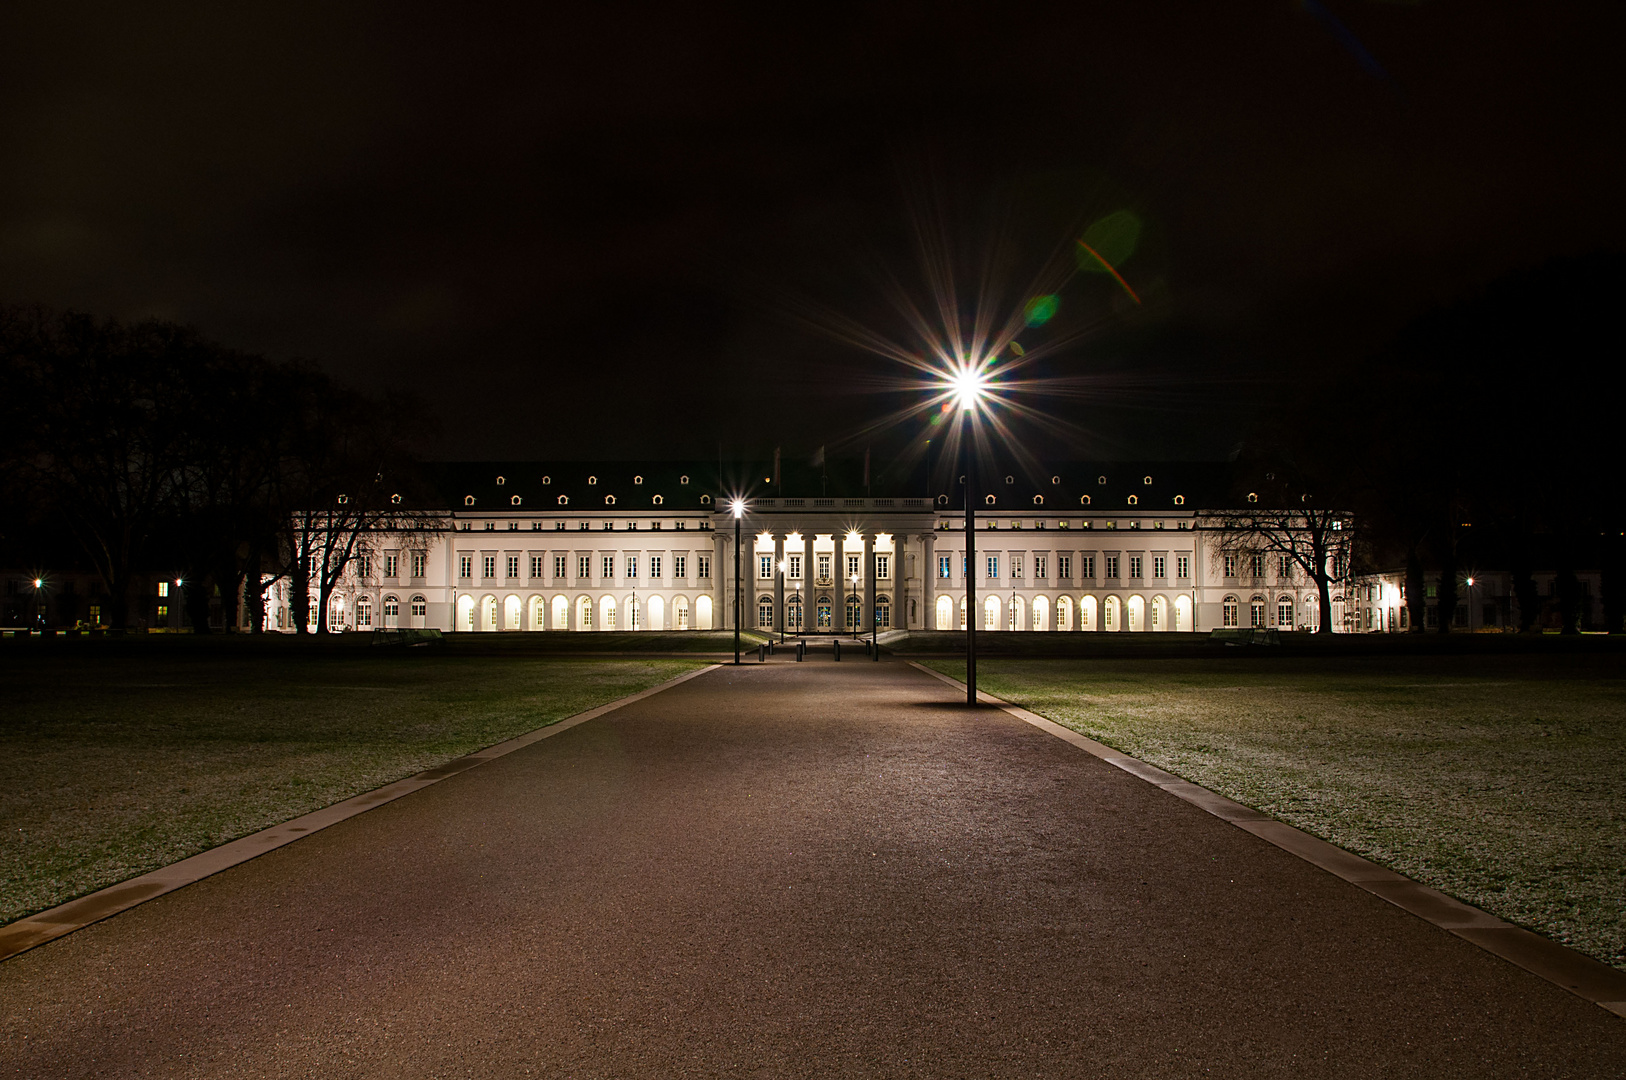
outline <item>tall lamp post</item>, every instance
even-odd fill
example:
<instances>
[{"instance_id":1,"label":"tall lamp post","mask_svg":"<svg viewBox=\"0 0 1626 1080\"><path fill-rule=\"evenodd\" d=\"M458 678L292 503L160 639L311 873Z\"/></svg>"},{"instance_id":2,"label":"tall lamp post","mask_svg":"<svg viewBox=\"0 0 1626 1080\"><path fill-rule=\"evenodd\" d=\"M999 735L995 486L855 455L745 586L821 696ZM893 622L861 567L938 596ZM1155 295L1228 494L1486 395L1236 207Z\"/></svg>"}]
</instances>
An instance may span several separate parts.
<instances>
[{"instance_id":1,"label":"tall lamp post","mask_svg":"<svg viewBox=\"0 0 1626 1080\"><path fill-rule=\"evenodd\" d=\"M780 559L777 563L776 567L778 575L778 587L776 591L777 606L779 610L778 614L779 630L779 643L785 643L785 626L786 616L784 600L784 576L786 568L786 559Z\"/></svg>"},{"instance_id":2,"label":"tall lamp post","mask_svg":"<svg viewBox=\"0 0 1626 1080\"><path fill-rule=\"evenodd\" d=\"M966 562L965 566L967 650L966 670L967 704L974 707L977 703L976 641L977 612L975 597L975 572L976 562L974 520L975 508L974 457L972 445L973 417L988 390L988 382L980 366L967 362L954 371L948 379L948 384L961 412L961 431L964 459Z\"/></svg>"},{"instance_id":3,"label":"tall lamp post","mask_svg":"<svg viewBox=\"0 0 1626 1080\"><path fill-rule=\"evenodd\" d=\"M741 635L740 624L742 615L741 600L741 554L740 549L742 520L745 509L744 499L736 498L731 503L735 527L734 566L734 665L741 664Z\"/></svg>"}]
</instances>

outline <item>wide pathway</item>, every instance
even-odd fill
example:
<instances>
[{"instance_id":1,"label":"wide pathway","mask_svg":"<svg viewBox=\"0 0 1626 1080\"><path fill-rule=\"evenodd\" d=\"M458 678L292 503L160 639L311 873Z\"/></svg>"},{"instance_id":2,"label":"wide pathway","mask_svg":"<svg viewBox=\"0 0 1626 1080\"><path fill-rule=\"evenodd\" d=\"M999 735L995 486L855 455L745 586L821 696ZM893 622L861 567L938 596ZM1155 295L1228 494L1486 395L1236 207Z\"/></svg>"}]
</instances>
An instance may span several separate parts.
<instances>
[{"instance_id":1,"label":"wide pathway","mask_svg":"<svg viewBox=\"0 0 1626 1080\"><path fill-rule=\"evenodd\" d=\"M950 688L898 663L830 662L722 668L0 964L0 1076L508 1077L1619 1077L1626 1069L1626 1022L995 709L968 711Z\"/></svg>"}]
</instances>

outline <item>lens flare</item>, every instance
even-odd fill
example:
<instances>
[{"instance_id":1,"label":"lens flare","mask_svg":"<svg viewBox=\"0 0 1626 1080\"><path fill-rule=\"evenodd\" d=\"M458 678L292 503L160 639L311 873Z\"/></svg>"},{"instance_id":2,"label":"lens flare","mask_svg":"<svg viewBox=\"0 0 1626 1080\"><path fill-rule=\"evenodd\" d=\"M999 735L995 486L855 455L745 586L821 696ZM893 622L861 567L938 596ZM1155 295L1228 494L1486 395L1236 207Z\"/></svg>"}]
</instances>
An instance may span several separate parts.
<instances>
[{"instance_id":1,"label":"lens flare","mask_svg":"<svg viewBox=\"0 0 1626 1080\"><path fill-rule=\"evenodd\" d=\"M1059 299L1054 294L1034 297L1028 301L1024 308L1024 315L1026 323L1030 328L1042 325L1055 316L1059 306Z\"/></svg>"},{"instance_id":2,"label":"lens flare","mask_svg":"<svg viewBox=\"0 0 1626 1080\"><path fill-rule=\"evenodd\" d=\"M1076 242L1079 247L1109 272L1137 305L1141 304L1141 300L1120 273L1098 253L1081 239Z\"/></svg>"}]
</instances>

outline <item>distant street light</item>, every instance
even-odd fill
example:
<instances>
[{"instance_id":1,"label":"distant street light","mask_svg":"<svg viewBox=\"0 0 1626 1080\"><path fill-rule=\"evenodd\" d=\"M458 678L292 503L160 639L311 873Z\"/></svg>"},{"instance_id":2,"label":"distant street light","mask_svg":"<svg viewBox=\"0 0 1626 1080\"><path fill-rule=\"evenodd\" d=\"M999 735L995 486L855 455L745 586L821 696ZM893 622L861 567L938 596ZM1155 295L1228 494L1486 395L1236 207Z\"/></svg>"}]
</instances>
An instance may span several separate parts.
<instances>
[{"instance_id":1,"label":"distant street light","mask_svg":"<svg viewBox=\"0 0 1626 1080\"><path fill-rule=\"evenodd\" d=\"M745 500L736 497L730 503L735 522L734 571L734 665L741 664L741 651L740 624L742 615L741 598L741 534L742 520L746 507Z\"/></svg>"}]
</instances>

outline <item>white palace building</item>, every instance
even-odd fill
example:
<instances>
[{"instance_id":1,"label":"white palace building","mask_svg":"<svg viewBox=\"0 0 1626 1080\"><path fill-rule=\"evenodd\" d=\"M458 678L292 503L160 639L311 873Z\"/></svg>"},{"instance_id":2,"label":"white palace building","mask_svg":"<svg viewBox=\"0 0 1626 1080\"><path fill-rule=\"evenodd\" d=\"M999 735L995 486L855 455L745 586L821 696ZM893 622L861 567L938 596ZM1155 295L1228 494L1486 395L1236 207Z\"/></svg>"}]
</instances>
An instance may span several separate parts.
<instances>
[{"instance_id":1,"label":"white palace building","mask_svg":"<svg viewBox=\"0 0 1626 1080\"><path fill-rule=\"evenodd\" d=\"M744 627L812 634L849 634L870 629L955 630L973 616L986 629L1057 632L1204 632L1221 626L1314 628L1315 585L1276 557L1221 555L1215 534L1199 527L1201 512L1225 497L1228 466L1196 463L1072 463L1034 479L992 468L977 478L975 566L966 567L963 505L956 493L933 493L918 470L911 493L896 483L884 495L813 473L774 484L771 467L720 481L717 463L462 463L439 466L440 499L417 528L368 534L329 603L329 625L349 630L416 626L452 632L643 631L732 629L735 561L732 498L743 495L746 509L741 523ZM287 629L290 623L285 583L271 592L268 626ZM977 574L975 615L965 611L966 572Z\"/></svg>"}]
</instances>

